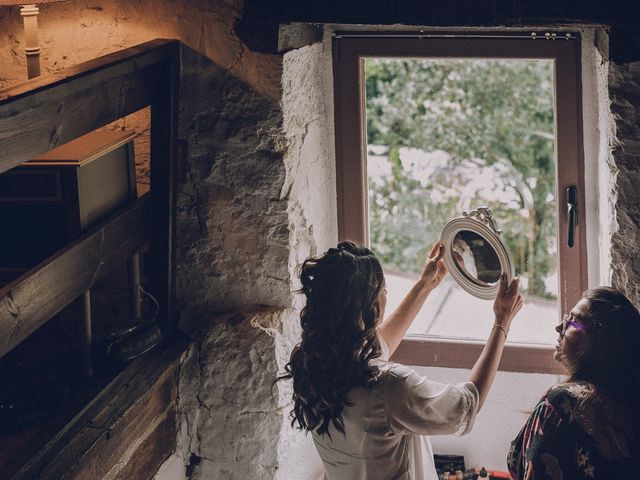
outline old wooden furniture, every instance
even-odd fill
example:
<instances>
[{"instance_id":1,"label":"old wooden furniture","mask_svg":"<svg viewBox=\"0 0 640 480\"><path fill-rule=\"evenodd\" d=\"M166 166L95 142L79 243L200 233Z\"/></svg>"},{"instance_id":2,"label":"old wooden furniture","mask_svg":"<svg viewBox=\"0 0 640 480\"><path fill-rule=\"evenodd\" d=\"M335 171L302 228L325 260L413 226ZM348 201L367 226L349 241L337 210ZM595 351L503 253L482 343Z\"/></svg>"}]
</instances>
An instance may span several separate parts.
<instances>
[{"instance_id":1,"label":"old wooden furniture","mask_svg":"<svg viewBox=\"0 0 640 480\"><path fill-rule=\"evenodd\" d=\"M0 358L7 354L127 258L149 244L147 267L152 284L147 286L159 303L159 318L166 336L173 341L152 355L134 360L105 386L90 394L85 405L51 431L48 438L31 439L19 448L30 450L27 461L2 469L4 478L24 479L31 478L98 478L110 470L131 443L131 437L161 417L154 435L164 435L162 445L170 450L175 442L175 376L177 360L185 349L185 343L175 331L174 303L175 171L180 43L170 40L156 40L121 51L0 91L0 174L46 152L146 107L151 109L151 191L112 213L36 265L0 288ZM11 449L3 442L4 451ZM99 448L99 455L90 455Z\"/></svg>"},{"instance_id":2,"label":"old wooden furniture","mask_svg":"<svg viewBox=\"0 0 640 480\"><path fill-rule=\"evenodd\" d=\"M90 133L41 155L5 173L0 176L0 216L4 233L0 239L0 286L3 278L8 279L36 265L78 237L81 233L121 207L136 199L136 185L133 141L136 133L101 129Z\"/></svg>"}]
</instances>

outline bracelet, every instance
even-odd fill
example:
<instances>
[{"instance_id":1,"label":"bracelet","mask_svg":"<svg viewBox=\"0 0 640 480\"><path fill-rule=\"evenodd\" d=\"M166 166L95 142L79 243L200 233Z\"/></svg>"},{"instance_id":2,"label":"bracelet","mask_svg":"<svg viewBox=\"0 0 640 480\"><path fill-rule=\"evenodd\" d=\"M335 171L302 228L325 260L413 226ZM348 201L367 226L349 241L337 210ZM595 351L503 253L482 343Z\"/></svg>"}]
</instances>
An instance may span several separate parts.
<instances>
[{"instance_id":1,"label":"bracelet","mask_svg":"<svg viewBox=\"0 0 640 480\"><path fill-rule=\"evenodd\" d=\"M506 329L501 325L497 324L494 324L493 329L497 328L501 330L504 334L505 338L505 340L508 336Z\"/></svg>"}]
</instances>

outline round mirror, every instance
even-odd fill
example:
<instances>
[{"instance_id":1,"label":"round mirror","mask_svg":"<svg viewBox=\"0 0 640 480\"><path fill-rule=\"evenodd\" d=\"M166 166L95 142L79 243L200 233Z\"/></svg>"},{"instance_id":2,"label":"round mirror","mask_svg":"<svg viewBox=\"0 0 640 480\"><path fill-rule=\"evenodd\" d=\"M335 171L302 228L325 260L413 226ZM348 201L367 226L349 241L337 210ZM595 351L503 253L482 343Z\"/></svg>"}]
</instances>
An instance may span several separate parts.
<instances>
[{"instance_id":1,"label":"round mirror","mask_svg":"<svg viewBox=\"0 0 640 480\"><path fill-rule=\"evenodd\" d=\"M440 239L445 247L444 261L453 279L466 291L477 297L485 299L493 299L497 293L500 276L503 271L507 274L507 280L511 281L514 275L514 265L509 252L501 237L501 232L496 227L489 209L484 206L470 212L463 212L463 216L455 218L445 225Z\"/></svg>"}]
</instances>

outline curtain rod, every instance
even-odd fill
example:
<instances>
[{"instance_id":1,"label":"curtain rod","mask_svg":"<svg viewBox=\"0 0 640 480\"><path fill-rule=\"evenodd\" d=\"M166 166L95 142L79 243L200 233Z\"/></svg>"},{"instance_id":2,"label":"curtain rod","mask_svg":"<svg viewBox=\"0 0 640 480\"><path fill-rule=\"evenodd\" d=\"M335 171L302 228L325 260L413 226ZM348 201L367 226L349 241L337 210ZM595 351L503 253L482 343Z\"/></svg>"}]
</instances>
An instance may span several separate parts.
<instances>
[{"instance_id":1,"label":"curtain rod","mask_svg":"<svg viewBox=\"0 0 640 480\"><path fill-rule=\"evenodd\" d=\"M488 34L476 33L425 33L424 31L408 32L392 32L386 31L384 32L335 32L331 35L336 38L415 38L419 39L426 38L457 38L480 39L484 38L495 39L530 39L534 40L538 39L549 40L577 40L578 36L576 33L566 32L538 31L524 32L520 34L515 33L501 34L492 33Z\"/></svg>"}]
</instances>

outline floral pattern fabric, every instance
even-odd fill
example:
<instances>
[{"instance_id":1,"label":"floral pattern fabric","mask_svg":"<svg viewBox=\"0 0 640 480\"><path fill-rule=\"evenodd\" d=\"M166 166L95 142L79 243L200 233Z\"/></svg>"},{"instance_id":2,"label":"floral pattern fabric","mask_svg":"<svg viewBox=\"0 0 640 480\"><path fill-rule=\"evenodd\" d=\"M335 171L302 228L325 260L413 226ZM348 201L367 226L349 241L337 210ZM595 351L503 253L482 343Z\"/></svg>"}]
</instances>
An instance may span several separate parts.
<instances>
[{"instance_id":1,"label":"floral pattern fabric","mask_svg":"<svg viewBox=\"0 0 640 480\"><path fill-rule=\"evenodd\" d=\"M538 404L525 425L513 442L507 459L509 470L513 479L537 480L541 479L569 480L636 478L635 470L640 466L634 440L635 434L628 414L611 395L606 395L593 385L586 383L573 383L558 386L549 391Z\"/></svg>"}]
</instances>

